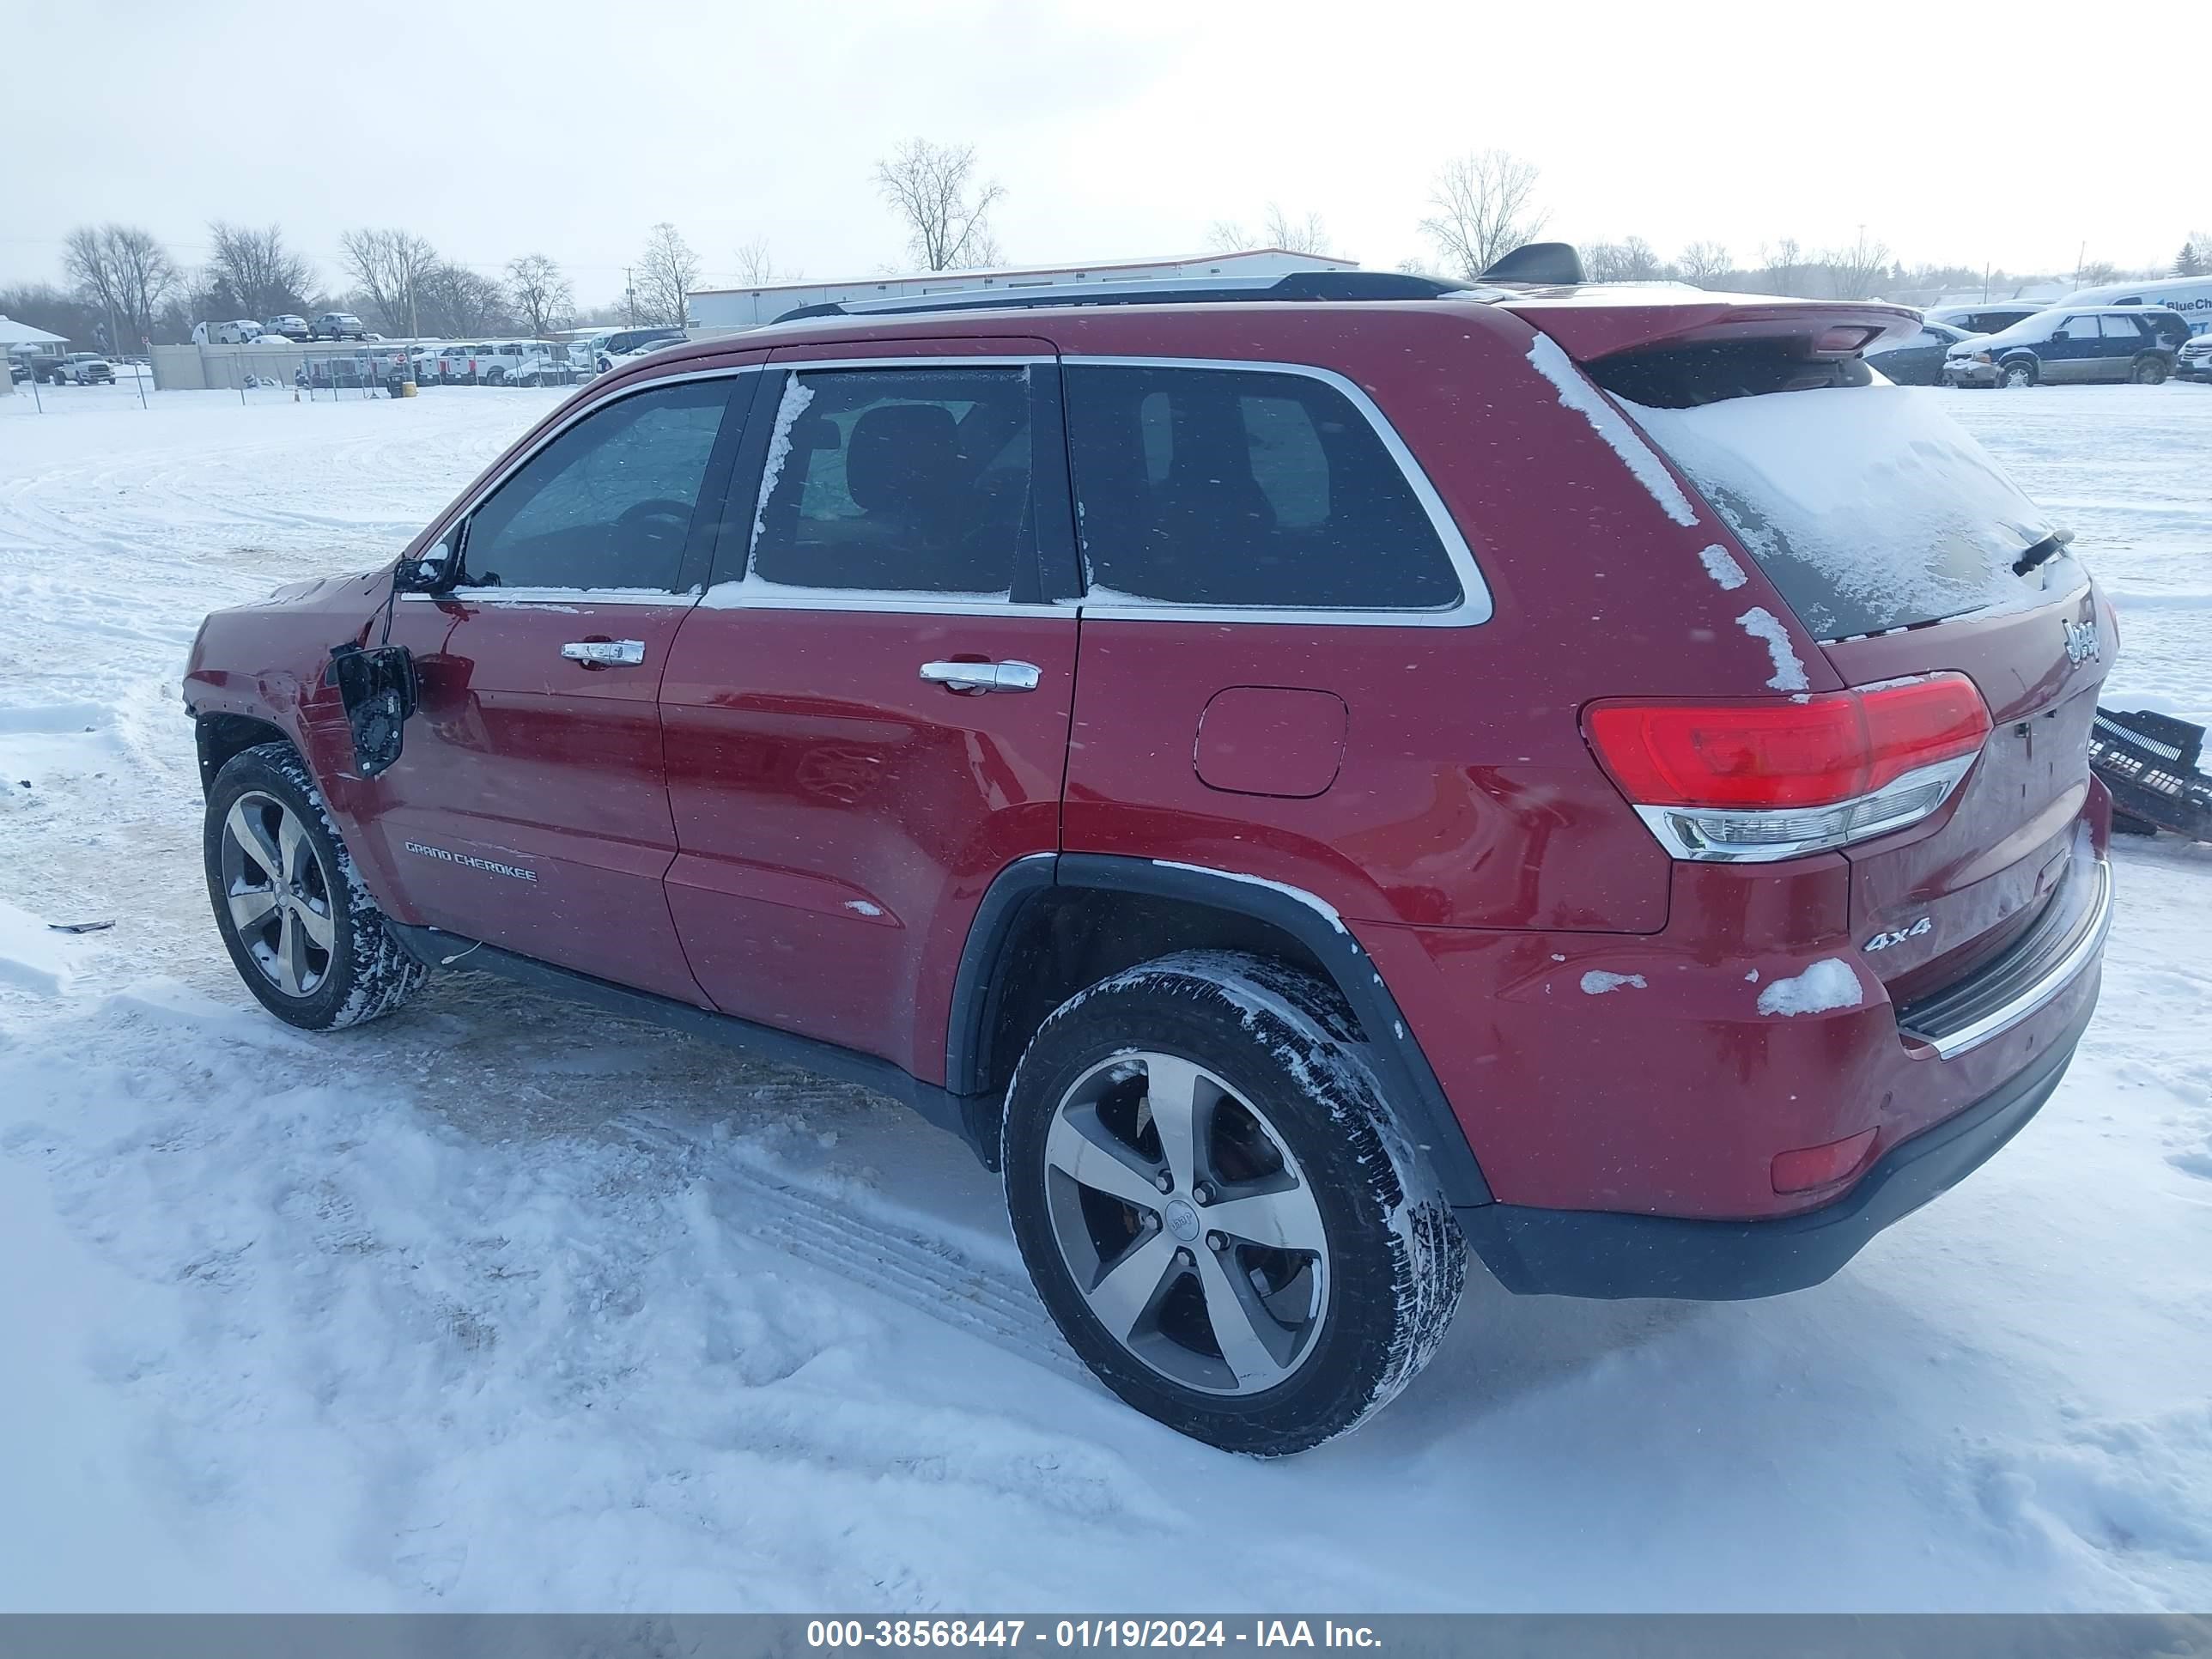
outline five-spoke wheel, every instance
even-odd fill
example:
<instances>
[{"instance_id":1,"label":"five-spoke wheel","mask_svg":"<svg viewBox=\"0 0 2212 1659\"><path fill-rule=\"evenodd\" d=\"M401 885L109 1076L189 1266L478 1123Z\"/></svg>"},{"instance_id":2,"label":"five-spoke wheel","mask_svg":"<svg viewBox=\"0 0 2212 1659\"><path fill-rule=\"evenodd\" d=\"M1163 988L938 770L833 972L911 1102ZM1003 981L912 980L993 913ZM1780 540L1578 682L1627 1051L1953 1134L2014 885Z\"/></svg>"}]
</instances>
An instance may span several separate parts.
<instances>
[{"instance_id":1,"label":"five-spoke wheel","mask_svg":"<svg viewBox=\"0 0 2212 1659\"><path fill-rule=\"evenodd\" d=\"M1179 1431L1231 1449L1275 1455L1307 1449L1355 1426L1406 1384L1431 1356L1455 1306L1464 1276L1464 1245L1432 1176L1378 1091L1358 1026L1333 988L1277 960L1241 954L1192 951L1146 963L1079 991L1045 1020L1023 1056L1009 1091L1002 1147L1009 1218L1040 1295L1077 1353L1124 1400Z\"/></svg>"},{"instance_id":2,"label":"five-spoke wheel","mask_svg":"<svg viewBox=\"0 0 2212 1659\"><path fill-rule=\"evenodd\" d=\"M225 815L222 828L221 873L230 921L254 963L280 994L294 999L312 995L329 975L335 938L333 884L299 817L265 793L252 792L240 795Z\"/></svg>"},{"instance_id":3,"label":"five-spoke wheel","mask_svg":"<svg viewBox=\"0 0 2212 1659\"><path fill-rule=\"evenodd\" d=\"M1198 1065L1172 1054L1142 1051L1100 1062L1064 1093L1046 1136L1047 1203L1062 1260L1092 1313L1137 1358L1187 1387L1228 1395L1257 1392L1281 1383L1307 1357L1328 1310L1329 1249L1314 1193L1279 1133L1253 1104Z\"/></svg>"}]
</instances>

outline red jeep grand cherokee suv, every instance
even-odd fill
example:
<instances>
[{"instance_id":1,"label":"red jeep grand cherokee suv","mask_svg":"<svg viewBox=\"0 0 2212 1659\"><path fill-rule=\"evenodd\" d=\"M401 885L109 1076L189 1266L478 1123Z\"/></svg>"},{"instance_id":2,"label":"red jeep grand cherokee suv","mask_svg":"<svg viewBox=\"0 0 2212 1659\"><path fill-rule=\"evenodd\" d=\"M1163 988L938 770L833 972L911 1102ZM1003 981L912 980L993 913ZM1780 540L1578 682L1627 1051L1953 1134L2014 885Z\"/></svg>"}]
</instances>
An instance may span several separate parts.
<instances>
[{"instance_id":1,"label":"red jeep grand cherokee suv","mask_svg":"<svg viewBox=\"0 0 2212 1659\"><path fill-rule=\"evenodd\" d=\"M1638 288L1443 287L1355 276L819 319L666 349L592 385L541 422L390 566L209 617L185 679L208 796L205 866L217 925L246 984L280 1018L315 1029L376 1017L455 959L883 1090L965 1137L1003 1175L1012 1227L1042 1297L1077 1352L1137 1408L1223 1448L1286 1453L1350 1429L1403 1388L1436 1348L1462 1287L1465 1243L1515 1292L1724 1299L1807 1287L1993 1153L2051 1094L2093 1011L2109 904L2108 802L2084 758L2111 617L2065 538L1929 397L1871 377L1857 354L1912 325L1900 309ZM403 753L357 743L337 659L387 641Z\"/></svg>"}]
</instances>

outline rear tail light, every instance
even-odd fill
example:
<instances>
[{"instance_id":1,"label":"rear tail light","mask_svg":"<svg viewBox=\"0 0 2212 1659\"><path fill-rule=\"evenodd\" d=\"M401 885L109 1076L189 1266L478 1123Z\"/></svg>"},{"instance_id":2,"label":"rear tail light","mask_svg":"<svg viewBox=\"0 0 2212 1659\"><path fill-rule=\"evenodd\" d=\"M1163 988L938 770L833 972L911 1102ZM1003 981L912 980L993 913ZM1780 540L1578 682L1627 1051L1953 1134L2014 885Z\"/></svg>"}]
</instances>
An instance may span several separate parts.
<instances>
[{"instance_id":1,"label":"rear tail light","mask_svg":"<svg viewBox=\"0 0 2212 1659\"><path fill-rule=\"evenodd\" d=\"M1961 674L1942 674L1804 698L1709 703L1607 699L1585 710L1585 732L1601 763L1663 845L1676 857L1711 861L1770 861L1847 845L1906 826L1934 812L1963 780L1991 728L1988 711L1974 685Z\"/></svg>"}]
</instances>

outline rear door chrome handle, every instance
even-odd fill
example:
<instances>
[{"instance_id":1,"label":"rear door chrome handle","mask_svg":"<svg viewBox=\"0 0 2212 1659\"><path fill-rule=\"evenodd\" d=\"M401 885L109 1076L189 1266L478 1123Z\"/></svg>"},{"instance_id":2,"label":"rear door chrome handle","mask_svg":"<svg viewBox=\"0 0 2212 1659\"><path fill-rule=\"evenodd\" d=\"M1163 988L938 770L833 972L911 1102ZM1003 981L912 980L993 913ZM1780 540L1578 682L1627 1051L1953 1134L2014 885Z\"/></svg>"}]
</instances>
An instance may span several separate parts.
<instances>
[{"instance_id":1,"label":"rear door chrome handle","mask_svg":"<svg viewBox=\"0 0 2212 1659\"><path fill-rule=\"evenodd\" d=\"M1036 665L1018 660L997 663L942 661L923 663L919 671L921 678L962 692L1025 692L1036 690L1041 681L1041 672Z\"/></svg>"},{"instance_id":2,"label":"rear door chrome handle","mask_svg":"<svg viewBox=\"0 0 2212 1659\"><path fill-rule=\"evenodd\" d=\"M645 659L645 646L641 641L624 640L621 641L586 641L565 643L561 647L561 655L564 659L591 665L640 665Z\"/></svg>"}]
</instances>

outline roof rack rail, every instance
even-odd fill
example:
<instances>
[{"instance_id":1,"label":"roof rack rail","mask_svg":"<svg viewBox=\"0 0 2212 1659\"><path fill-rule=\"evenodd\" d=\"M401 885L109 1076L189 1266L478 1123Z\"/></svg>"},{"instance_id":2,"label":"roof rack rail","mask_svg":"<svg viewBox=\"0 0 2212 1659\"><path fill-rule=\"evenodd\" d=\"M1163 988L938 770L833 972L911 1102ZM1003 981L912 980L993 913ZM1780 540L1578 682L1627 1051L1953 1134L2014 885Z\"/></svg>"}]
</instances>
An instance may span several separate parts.
<instances>
[{"instance_id":1,"label":"roof rack rail","mask_svg":"<svg viewBox=\"0 0 2212 1659\"><path fill-rule=\"evenodd\" d=\"M1365 271L1302 271L1275 277L1237 277L1054 284L1020 288L969 289L875 301L823 302L794 308L775 318L777 325L816 318L914 313L964 309L990 309L1127 304L1176 304L1262 301L1292 301L1427 299L1466 290L1468 284L1393 272Z\"/></svg>"}]
</instances>

